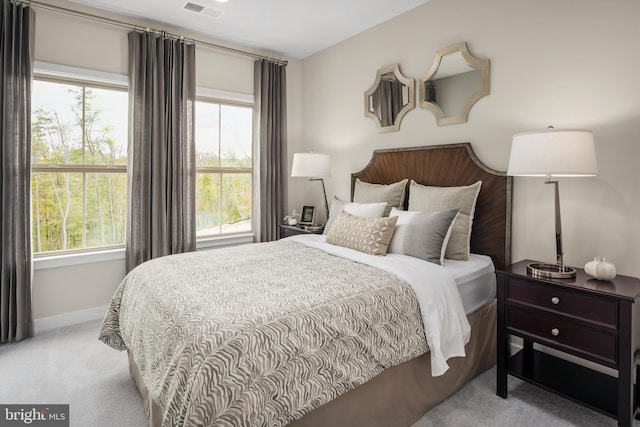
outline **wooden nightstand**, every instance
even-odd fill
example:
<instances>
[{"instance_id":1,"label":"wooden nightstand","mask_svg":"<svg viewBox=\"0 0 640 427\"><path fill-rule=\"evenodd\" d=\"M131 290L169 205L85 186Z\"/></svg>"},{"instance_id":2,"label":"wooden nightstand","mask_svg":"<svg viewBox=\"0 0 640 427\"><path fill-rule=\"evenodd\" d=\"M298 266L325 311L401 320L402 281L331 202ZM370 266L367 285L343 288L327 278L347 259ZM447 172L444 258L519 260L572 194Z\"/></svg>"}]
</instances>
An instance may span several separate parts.
<instances>
[{"instance_id":1,"label":"wooden nightstand","mask_svg":"<svg viewBox=\"0 0 640 427\"><path fill-rule=\"evenodd\" d=\"M293 226L281 224L280 226L282 238L289 237L294 235L303 234L323 234L323 229L311 231L303 228L299 225Z\"/></svg>"},{"instance_id":2,"label":"wooden nightstand","mask_svg":"<svg viewBox=\"0 0 640 427\"><path fill-rule=\"evenodd\" d=\"M617 419L620 426L631 427L637 408L633 374L636 370L636 383L640 384L640 369L635 370L640 351L640 279L619 275L611 282L599 281L586 275L582 269L577 269L576 279L548 279L531 277L526 274L526 267L530 260L524 260L497 272L497 395L506 398L508 374L537 385ZM534 349L534 342L619 371L617 378L598 372ZM520 336L523 340L523 349L510 357L509 335Z\"/></svg>"}]
</instances>

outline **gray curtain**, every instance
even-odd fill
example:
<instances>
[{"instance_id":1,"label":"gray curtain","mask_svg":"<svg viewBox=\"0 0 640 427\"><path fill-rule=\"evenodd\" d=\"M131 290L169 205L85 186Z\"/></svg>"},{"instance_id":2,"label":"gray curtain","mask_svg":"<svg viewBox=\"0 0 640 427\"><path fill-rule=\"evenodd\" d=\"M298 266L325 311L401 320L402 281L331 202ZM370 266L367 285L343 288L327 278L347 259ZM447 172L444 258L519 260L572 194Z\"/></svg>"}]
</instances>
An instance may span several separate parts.
<instances>
[{"instance_id":1,"label":"gray curtain","mask_svg":"<svg viewBox=\"0 0 640 427\"><path fill-rule=\"evenodd\" d=\"M276 63L266 60L257 60L254 66L254 86L256 129L259 147L259 237L260 241L268 241L277 240L280 236L280 225L286 213L287 181L287 145L286 98L286 65Z\"/></svg>"},{"instance_id":2,"label":"gray curtain","mask_svg":"<svg viewBox=\"0 0 640 427\"><path fill-rule=\"evenodd\" d=\"M195 69L195 46L176 39L145 32L130 32L129 37L129 100L130 132L128 152L128 214L126 244L126 267L128 271L147 260L167 255L195 250L195 143L194 139Z\"/></svg>"},{"instance_id":3,"label":"gray curtain","mask_svg":"<svg viewBox=\"0 0 640 427\"><path fill-rule=\"evenodd\" d=\"M0 0L0 143L1 147L0 154L0 256L1 260L0 305L0 342L17 341L34 335L31 301L31 200L30 179L31 157L31 91L33 68L33 48L35 15L31 8L22 4L17 5L7 0Z\"/></svg>"}]
</instances>

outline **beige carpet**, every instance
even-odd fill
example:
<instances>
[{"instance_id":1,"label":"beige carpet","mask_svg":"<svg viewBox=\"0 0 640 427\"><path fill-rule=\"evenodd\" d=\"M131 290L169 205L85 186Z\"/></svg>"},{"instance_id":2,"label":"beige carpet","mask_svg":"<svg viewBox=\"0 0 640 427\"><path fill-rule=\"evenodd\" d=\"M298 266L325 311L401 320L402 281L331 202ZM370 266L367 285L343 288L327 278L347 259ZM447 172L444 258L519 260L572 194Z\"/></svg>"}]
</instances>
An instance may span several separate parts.
<instances>
[{"instance_id":1,"label":"beige carpet","mask_svg":"<svg viewBox=\"0 0 640 427\"><path fill-rule=\"evenodd\" d=\"M141 427L147 425L142 403L128 372L126 354L113 350L97 340L99 323L91 322L44 333L20 343L0 345L0 404L70 404L71 426L86 427ZM513 378L509 379L509 398L505 400L495 396L495 367L478 377L453 396L425 415L414 427L467 427L513 427L554 427L567 426L596 427L617 426L616 421ZM634 426L640 426L637 420Z\"/></svg>"}]
</instances>

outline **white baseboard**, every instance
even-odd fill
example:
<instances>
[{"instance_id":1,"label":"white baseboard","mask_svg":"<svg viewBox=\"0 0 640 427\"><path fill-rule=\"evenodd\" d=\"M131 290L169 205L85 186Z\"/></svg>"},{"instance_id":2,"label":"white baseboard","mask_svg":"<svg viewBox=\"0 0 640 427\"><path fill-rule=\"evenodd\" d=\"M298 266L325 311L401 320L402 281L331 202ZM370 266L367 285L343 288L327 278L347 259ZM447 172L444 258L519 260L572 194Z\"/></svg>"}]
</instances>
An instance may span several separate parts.
<instances>
[{"instance_id":1,"label":"white baseboard","mask_svg":"<svg viewBox=\"0 0 640 427\"><path fill-rule=\"evenodd\" d=\"M108 305L72 312L36 319L35 318L34 325L35 333L38 334L38 333L50 330L94 320L101 320L107 312Z\"/></svg>"}]
</instances>

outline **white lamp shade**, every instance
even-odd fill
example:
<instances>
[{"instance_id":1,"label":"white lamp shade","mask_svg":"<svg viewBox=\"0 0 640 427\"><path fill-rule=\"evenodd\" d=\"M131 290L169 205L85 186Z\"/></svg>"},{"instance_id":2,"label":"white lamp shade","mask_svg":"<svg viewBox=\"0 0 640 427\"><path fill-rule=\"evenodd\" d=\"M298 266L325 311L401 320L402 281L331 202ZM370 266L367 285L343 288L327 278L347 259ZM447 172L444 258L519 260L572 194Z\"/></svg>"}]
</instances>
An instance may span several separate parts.
<instances>
[{"instance_id":1,"label":"white lamp shade","mask_svg":"<svg viewBox=\"0 0 640 427\"><path fill-rule=\"evenodd\" d=\"M564 177L593 176L598 174L593 135L591 131L579 130L559 130L549 129L544 131L529 132L516 134L513 138L509 163L507 174L515 176L551 176Z\"/></svg>"},{"instance_id":2,"label":"white lamp shade","mask_svg":"<svg viewBox=\"0 0 640 427\"><path fill-rule=\"evenodd\" d=\"M291 175L293 177L303 177L314 178L331 177L330 156L328 155L309 152L307 153L294 153Z\"/></svg>"}]
</instances>

